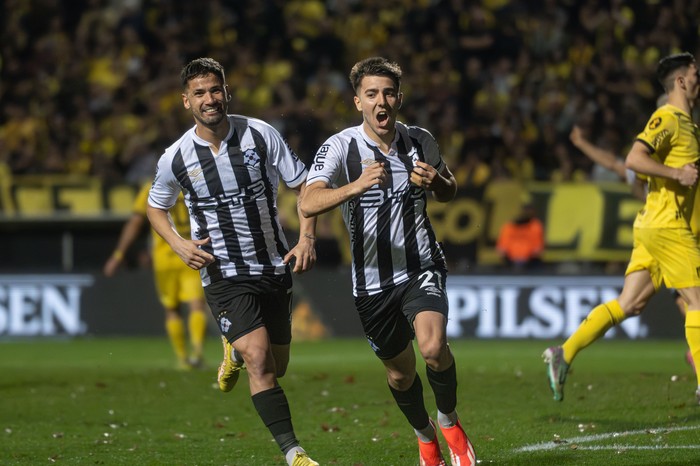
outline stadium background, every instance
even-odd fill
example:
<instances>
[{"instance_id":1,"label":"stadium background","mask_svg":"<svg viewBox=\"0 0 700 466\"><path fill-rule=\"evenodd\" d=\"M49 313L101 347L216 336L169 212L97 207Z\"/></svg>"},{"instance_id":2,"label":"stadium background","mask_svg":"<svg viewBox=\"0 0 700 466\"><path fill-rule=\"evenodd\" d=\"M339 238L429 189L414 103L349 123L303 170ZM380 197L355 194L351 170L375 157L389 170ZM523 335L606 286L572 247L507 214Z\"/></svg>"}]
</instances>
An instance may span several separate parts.
<instances>
[{"instance_id":1,"label":"stadium background","mask_svg":"<svg viewBox=\"0 0 700 466\"><path fill-rule=\"evenodd\" d=\"M464 1L394 0L381 3L361 0L228 2L7 0L1 4L0 79L0 336L143 334L162 334L162 320L150 278L146 231L127 257L128 266L114 281L102 278L99 270L111 252L139 183L151 177L159 153L193 123L181 106L179 72L185 62L198 56L212 56L224 64L233 94L230 111L263 118L277 127L304 161L310 161L317 146L337 129L358 123L346 75L354 61L370 55L385 55L403 65L406 100L399 119L431 129L461 186L457 201L432 207L435 228L444 241L451 261L452 337L556 338L569 333L594 303L616 292L631 245L631 223L640 205L612 175L594 166L567 141L572 124L580 124L598 144L622 155L645 123L661 90L653 77L657 60L668 53L687 50L697 55L700 1ZM308 337L358 335L350 293L346 240L337 211L320 219L319 268L298 280L298 334ZM499 264L493 248L499 227L514 216L522 202L534 202L546 232L545 265L526 277L509 275ZM681 320L666 293L660 293L640 321L618 332L619 337L682 337ZM283 191L279 202L282 215L294 242L294 197Z\"/></svg>"}]
</instances>

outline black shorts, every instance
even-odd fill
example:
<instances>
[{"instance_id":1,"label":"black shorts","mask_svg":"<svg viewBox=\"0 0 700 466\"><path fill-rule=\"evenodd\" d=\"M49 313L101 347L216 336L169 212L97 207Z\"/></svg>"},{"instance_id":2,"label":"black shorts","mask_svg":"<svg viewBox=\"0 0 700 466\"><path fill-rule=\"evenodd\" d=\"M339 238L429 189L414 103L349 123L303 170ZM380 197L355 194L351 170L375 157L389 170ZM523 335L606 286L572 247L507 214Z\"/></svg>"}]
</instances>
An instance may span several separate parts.
<instances>
[{"instance_id":1,"label":"black shorts","mask_svg":"<svg viewBox=\"0 0 700 466\"><path fill-rule=\"evenodd\" d=\"M291 305L292 299L291 278L288 274L277 277L255 277L248 280L234 279L222 279L209 285L204 288L206 299L222 334L226 337L228 341L232 342L258 328L264 326L267 330L271 343L281 345L289 344L291 340Z\"/></svg>"},{"instance_id":2,"label":"black shorts","mask_svg":"<svg viewBox=\"0 0 700 466\"><path fill-rule=\"evenodd\" d=\"M448 301L445 288L446 278L446 273L437 269L430 269L422 272L417 276L389 290L371 296L355 297L355 303L367 340L377 356L381 359L390 359L401 353L413 339L415 335L413 325L415 317L420 311L436 311L445 316L447 323L448 309Z\"/></svg>"}]
</instances>

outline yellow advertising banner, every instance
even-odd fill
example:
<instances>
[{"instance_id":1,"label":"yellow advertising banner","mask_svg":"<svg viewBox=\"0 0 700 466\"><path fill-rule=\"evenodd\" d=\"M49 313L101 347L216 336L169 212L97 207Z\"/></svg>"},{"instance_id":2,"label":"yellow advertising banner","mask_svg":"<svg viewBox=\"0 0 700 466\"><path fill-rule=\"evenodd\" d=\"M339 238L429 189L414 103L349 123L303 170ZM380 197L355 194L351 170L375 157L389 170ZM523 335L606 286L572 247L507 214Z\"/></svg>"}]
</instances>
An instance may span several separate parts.
<instances>
[{"instance_id":1,"label":"yellow advertising banner","mask_svg":"<svg viewBox=\"0 0 700 466\"><path fill-rule=\"evenodd\" d=\"M428 202L432 225L443 244L451 262L463 260L473 264L487 265L499 262L495 247L499 231L503 224L517 215L522 205L528 203L533 204L545 230L544 262L589 261L627 261L632 245L632 226L636 214L643 204L631 195L627 185L613 182L523 183L512 181L496 181L481 189L461 189L454 200L448 203ZM3 179L0 188L0 217L4 223L16 220L57 221L113 219L129 215L136 187L124 185L108 186L94 178L85 178L53 176L28 176ZM319 218L319 235L336 240L344 261L349 263L347 237L339 210L335 209ZM298 227L295 192L281 188L278 203L280 216L288 231L293 233Z\"/></svg>"}]
</instances>

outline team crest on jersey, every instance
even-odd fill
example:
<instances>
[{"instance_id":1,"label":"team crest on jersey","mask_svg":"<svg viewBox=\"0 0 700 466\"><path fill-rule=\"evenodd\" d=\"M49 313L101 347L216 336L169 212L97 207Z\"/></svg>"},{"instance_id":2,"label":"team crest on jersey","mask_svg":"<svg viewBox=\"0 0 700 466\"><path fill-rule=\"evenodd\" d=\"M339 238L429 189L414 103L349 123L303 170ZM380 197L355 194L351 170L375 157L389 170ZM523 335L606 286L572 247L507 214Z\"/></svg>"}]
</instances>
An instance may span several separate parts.
<instances>
[{"instance_id":1,"label":"team crest on jersey","mask_svg":"<svg viewBox=\"0 0 700 466\"><path fill-rule=\"evenodd\" d=\"M657 117L650 121L649 125L649 129L653 130L659 127L662 121L662 119L661 117Z\"/></svg>"},{"instance_id":2,"label":"team crest on jersey","mask_svg":"<svg viewBox=\"0 0 700 466\"><path fill-rule=\"evenodd\" d=\"M416 166L418 161L420 160L420 158L418 154L418 151L414 148L412 148L409 153L408 156L411 158L412 162L413 165Z\"/></svg>"},{"instance_id":3,"label":"team crest on jersey","mask_svg":"<svg viewBox=\"0 0 700 466\"><path fill-rule=\"evenodd\" d=\"M255 167L259 166L261 160L255 149L247 149L243 154L244 165L249 166Z\"/></svg>"},{"instance_id":4,"label":"team crest on jersey","mask_svg":"<svg viewBox=\"0 0 700 466\"><path fill-rule=\"evenodd\" d=\"M222 317L220 320L220 327L222 332L227 332L232 324L226 317Z\"/></svg>"}]
</instances>

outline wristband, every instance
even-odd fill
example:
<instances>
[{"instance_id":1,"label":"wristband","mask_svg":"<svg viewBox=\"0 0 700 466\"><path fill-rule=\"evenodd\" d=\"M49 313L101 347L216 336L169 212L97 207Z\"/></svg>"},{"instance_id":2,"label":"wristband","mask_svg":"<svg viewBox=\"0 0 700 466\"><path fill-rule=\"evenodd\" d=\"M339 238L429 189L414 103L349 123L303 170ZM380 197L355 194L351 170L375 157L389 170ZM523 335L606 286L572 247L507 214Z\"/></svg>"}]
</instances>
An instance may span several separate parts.
<instances>
[{"instance_id":1,"label":"wristband","mask_svg":"<svg viewBox=\"0 0 700 466\"><path fill-rule=\"evenodd\" d=\"M118 260L122 260L124 256L123 252L119 250L115 250L112 255L113 258Z\"/></svg>"}]
</instances>

